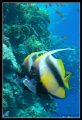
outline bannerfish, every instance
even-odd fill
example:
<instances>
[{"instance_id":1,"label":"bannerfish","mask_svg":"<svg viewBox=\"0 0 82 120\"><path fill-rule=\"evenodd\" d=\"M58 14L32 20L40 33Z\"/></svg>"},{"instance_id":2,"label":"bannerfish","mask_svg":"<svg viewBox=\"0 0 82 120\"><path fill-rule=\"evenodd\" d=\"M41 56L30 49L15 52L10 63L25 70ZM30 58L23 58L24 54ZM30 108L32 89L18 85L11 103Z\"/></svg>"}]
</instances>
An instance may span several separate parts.
<instances>
[{"instance_id":1,"label":"bannerfish","mask_svg":"<svg viewBox=\"0 0 82 120\"><path fill-rule=\"evenodd\" d=\"M17 85L21 87L22 89L26 89L34 93L35 93L41 98L49 100L51 99L51 95L53 97L61 98L65 98L65 91L64 84L69 90L69 87L68 82L70 77L72 73L68 73L70 74L65 78L64 79L65 75L65 69L62 61L59 59L54 58L51 54L53 54L59 51L68 50L73 50L75 49L68 48L64 49L60 49L47 52L45 51L38 52L32 53L26 57L24 61L28 63L24 64L24 67L26 67L26 69L22 69L26 71L23 72L30 70L28 71L32 70L32 74L31 75L35 74L37 76L32 78L31 78L28 76L26 76L22 78L19 77L15 80ZM42 53L44 54L39 56L39 54L42 54ZM31 65L29 65L30 63L31 61ZM27 67L26 66L27 64ZM31 69L28 69L29 68Z\"/></svg>"},{"instance_id":2,"label":"bannerfish","mask_svg":"<svg viewBox=\"0 0 82 120\"><path fill-rule=\"evenodd\" d=\"M30 76L31 67L33 66L34 62L36 59L37 58L39 57L39 54L42 54L46 52L47 51L39 51L41 52L36 52L32 53L25 58L23 64L22 62L21 70L20 74L24 73L26 75Z\"/></svg>"},{"instance_id":3,"label":"bannerfish","mask_svg":"<svg viewBox=\"0 0 82 120\"><path fill-rule=\"evenodd\" d=\"M48 93L49 94L54 97L61 98L65 98L65 89L64 84L69 90L69 86L68 82L71 75L71 72L65 79L65 70L63 62L59 59L54 58L51 54L53 54L60 51L67 50L73 50L75 49L67 48L65 49L59 49L51 51L48 52L38 57L35 61L33 65L35 72L35 73L39 79L38 79L36 87L37 91L37 93L46 94Z\"/></svg>"}]
</instances>

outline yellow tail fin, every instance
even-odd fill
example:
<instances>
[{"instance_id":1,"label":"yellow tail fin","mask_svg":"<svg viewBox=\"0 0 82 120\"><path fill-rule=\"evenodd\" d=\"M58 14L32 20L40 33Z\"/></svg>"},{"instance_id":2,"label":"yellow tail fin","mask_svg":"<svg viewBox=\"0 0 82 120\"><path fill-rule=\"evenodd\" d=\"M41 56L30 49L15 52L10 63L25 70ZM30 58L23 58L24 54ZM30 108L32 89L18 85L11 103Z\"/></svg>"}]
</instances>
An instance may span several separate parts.
<instances>
[{"instance_id":1,"label":"yellow tail fin","mask_svg":"<svg viewBox=\"0 0 82 120\"><path fill-rule=\"evenodd\" d=\"M69 89L69 85L68 82L71 75L71 72L65 79L64 77L64 82L65 86Z\"/></svg>"}]
</instances>

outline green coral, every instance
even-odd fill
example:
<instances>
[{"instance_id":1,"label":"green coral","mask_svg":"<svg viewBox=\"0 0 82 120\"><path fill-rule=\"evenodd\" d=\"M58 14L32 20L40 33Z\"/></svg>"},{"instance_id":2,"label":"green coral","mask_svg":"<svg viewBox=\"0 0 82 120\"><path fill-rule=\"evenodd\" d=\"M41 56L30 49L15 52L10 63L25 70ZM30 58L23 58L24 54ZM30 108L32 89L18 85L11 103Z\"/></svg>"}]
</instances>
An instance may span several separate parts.
<instances>
[{"instance_id":1,"label":"green coral","mask_svg":"<svg viewBox=\"0 0 82 120\"><path fill-rule=\"evenodd\" d=\"M15 99L13 95L13 91L11 91L7 88L3 88L3 108L6 109L9 105L10 104L11 106L12 107L15 102ZM9 102L10 102L10 103L9 103Z\"/></svg>"},{"instance_id":2,"label":"green coral","mask_svg":"<svg viewBox=\"0 0 82 120\"><path fill-rule=\"evenodd\" d=\"M10 60L13 66L13 70L14 68L18 68L19 67L17 63L16 59L13 53L11 48L8 48L4 43L3 45L3 60L7 60L6 61Z\"/></svg>"},{"instance_id":3,"label":"green coral","mask_svg":"<svg viewBox=\"0 0 82 120\"><path fill-rule=\"evenodd\" d=\"M48 11L41 8L37 9L37 6L33 3L31 4L31 8L26 2L25 4L21 3L3 3L3 108L6 112L9 108L11 110L10 115L12 117L50 117L50 109L47 110L46 102L41 103L39 100L38 96L30 92L19 89L14 82L13 78L12 80L12 75L15 71L13 73L13 68L14 70L19 69L23 61L27 55L33 52L39 51L46 50L50 48L50 34L51 34L49 30L48 29L49 21L48 23L49 16ZM54 109L52 110L53 106L51 106L51 110L53 111L54 111ZM55 107L55 112L57 108L58 107ZM50 103L49 106L50 108ZM28 9L28 13L27 11Z\"/></svg>"},{"instance_id":4,"label":"green coral","mask_svg":"<svg viewBox=\"0 0 82 120\"><path fill-rule=\"evenodd\" d=\"M4 3L3 6L3 18L4 16L3 23L3 31L4 35L10 39L10 43L13 48L13 52L16 57L17 61L19 64L22 63L25 57L32 52L43 50L46 50L50 48L50 37L49 37L51 33L50 32L48 29L49 22L48 24L49 15L48 11L43 9L44 8L39 8L39 10L38 10L36 5L33 3L32 2L30 7L27 2L26 4L20 3ZM20 49L20 44L22 44L22 49ZM13 14L10 16L10 15L12 12ZM11 16L12 16L13 19L11 19Z\"/></svg>"},{"instance_id":5,"label":"green coral","mask_svg":"<svg viewBox=\"0 0 82 120\"><path fill-rule=\"evenodd\" d=\"M39 41L35 39L33 40L32 38L28 38L30 39L27 39L24 43L25 48L28 48L29 53L36 51L44 50L45 49L45 45L44 47L43 44Z\"/></svg>"},{"instance_id":6,"label":"green coral","mask_svg":"<svg viewBox=\"0 0 82 120\"><path fill-rule=\"evenodd\" d=\"M8 106L7 100L4 98L3 99L3 107L5 110Z\"/></svg>"}]
</instances>

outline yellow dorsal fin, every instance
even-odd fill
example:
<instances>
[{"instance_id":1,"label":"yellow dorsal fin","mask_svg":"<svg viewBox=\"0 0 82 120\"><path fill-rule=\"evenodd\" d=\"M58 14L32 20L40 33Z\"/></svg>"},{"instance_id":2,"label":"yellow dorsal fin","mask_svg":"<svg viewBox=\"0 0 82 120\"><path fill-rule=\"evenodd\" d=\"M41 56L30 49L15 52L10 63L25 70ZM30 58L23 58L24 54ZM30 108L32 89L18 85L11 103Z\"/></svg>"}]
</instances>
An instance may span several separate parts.
<instances>
[{"instance_id":1,"label":"yellow dorsal fin","mask_svg":"<svg viewBox=\"0 0 82 120\"><path fill-rule=\"evenodd\" d=\"M48 56L57 52L65 50L75 50L70 48L66 48L64 49L59 49L46 52L48 51L42 51L43 55L42 55L35 60L37 61L38 60L43 56L47 57ZM45 54L44 55L44 53L45 53Z\"/></svg>"},{"instance_id":2,"label":"yellow dorsal fin","mask_svg":"<svg viewBox=\"0 0 82 120\"><path fill-rule=\"evenodd\" d=\"M31 54L27 56L24 60L24 62L33 54L32 52Z\"/></svg>"},{"instance_id":3,"label":"yellow dorsal fin","mask_svg":"<svg viewBox=\"0 0 82 120\"><path fill-rule=\"evenodd\" d=\"M57 62L59 67L60 73L63 79L65 76L65 70L64 65L62 61L63 60L57 59Z\"/></svg>"},{"instance_id":4,"label":"yellow dorsal fin","mask_svg":"<svg viewBox=\"0 0 82 120\"><path fill-rule=\"evenodd\" d=\"M45 51L42 51L38 52L34 52L28 55L24 60L24 63L28 58L29 60L29 58L32 54L36 54L38 58L39 53L40 54L43 54L47 52Z\"/></svg>"},{"instance_id":5,"label":"yellow dorsal fin","mask_svg":"<svg viewBox=\"0 0 82 120\"><path fill-rule=\"evenodd\" d=\"M64 82L65 86L69 89L69 85L68 82L71 75L71 72L65 79L64 77Z\"/></svg>"},{"instance_id":6,"label":"yellow dorsal fin","mask_svg":"<svg viewBox=\"0 0 82 120\"><path fill-rule=\"evenodd\" d=\"M39 60L45 53L41 55L35 60L35 62Z\"/></svg>"}]
</instances>

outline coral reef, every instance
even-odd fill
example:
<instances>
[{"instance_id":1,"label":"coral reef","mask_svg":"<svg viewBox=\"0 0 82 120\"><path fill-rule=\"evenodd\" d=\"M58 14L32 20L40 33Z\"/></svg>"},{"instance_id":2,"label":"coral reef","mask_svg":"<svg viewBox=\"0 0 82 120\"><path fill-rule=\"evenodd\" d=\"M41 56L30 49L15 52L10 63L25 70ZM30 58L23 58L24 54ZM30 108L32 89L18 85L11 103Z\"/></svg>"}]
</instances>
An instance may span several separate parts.
<instances>
[{"instance_id":1,"label":"coral reef","mask_svg":"<svg viewBox=\"0 0 82 120\"><path fill-rule=\"evenodd\" d=\"M43 103L42 101L38 96L32 93L18 88L14 82L13 78L12 77L17 69L20 69L20 67L22 63L26 56L32 52L34 52L42 50L46 50L50 48L50 32L48 29L49 21L48 23L49 16L48 11L43 9L44 8L38 8L37 10L37 6L33 3L29 5L30 4L24 3L3 3L3 113L4 113L9 110L10 110L9 115L9 117L51 117L50 115L50 111L57 113L58 108L56 104L56 106L50 105L54 102L52 100L47 106L46 103L48 101L43 100ZM49 109L47 112L47 108Z\"/></svg>"},{"instance_id":2,"label":"coral reef","mask_svg":"<svg viewBox=\"0 0 82 120\"><path fill-rule=\"evenodd\" d=\"M14 69L15 67L15 69L19 67L16 61L16 59L13 53L11 48L8 48L3 42L3 61L4 63L6 62L5 66L9 60L10 63L11 61L10 65L12 66L13 65L12 69L13 68ZM4 61L5 59L5 62ZM3 64L3 65L4 65L5 64ZM10 67L10 66L9 65L9 67Z\"/></svg>"},{"instance_id":3,"label":"coral reef","mask_svg":"<svg viewBox=\"0 0 82 120\"><path fill-rule=\"evenodd\" d=\"M13 52L15 55L18 63L21 64L25 57L30 53L36 51L49 49L50 47L50 39L49 34L50 36L50 31L48 29L48 24L49 26L48 20L49 16L48 11L41 8L37 9L37 7L34 3L29 6L29 4L17 3L3 3L3 32L6 37L8 37L12 47L13 47ZM20 50L20 44L22 44L22 50ZM10 18L12 17L13 19ZM21 57L22 55L22 59Z\"/></svg>"},{"instance_id":4,"label":"coral reef","mask_svg":"<svg viewBox=\"0 0 82 120\"><path fill-rule=\"evenodd\" d=\"M17 68L19 70L22 63L26 56L33 52L45 50L49 50L53 48L55 49L62 48L70 47L65 44L65 40L64 40L58 36L51 36L50 38L50 31L48 30L49 20L49 16L48 11L43 9L44 8L37 8L37 6L33 3L3 3L3 113L4 113L9 110L10 110L9 118L10 117L19 117L23 118L28 117L26 118L35 117L51 117L50 111L51 112L55 114L58 112L58 105L53 99L50 101L43 100L36 95L36 94L29 92L25 90L19 89L14 82L13 78L12 80L12 75L14 75ZM75 46L69 46L76 49L76 53L75 51L71 52L67 51L61 52L56 53L55 57L62 60L64 63L65 65L67 61L66 70L69 70L69 62L70 64L71 70L74 71L73 67L75 64L76 68L76 69L75 76L72 76L72 78L74 77L78 78L77 74L76 73L77 72L79 71L79 57L77 56L79 53L79 52ZM72 55L73 57L75 59L72 59ZM77 83L78 84L76 80L75 83ZM74 85L75 87L77 86L75 85Z\"/></svg>"}]
</instances>

